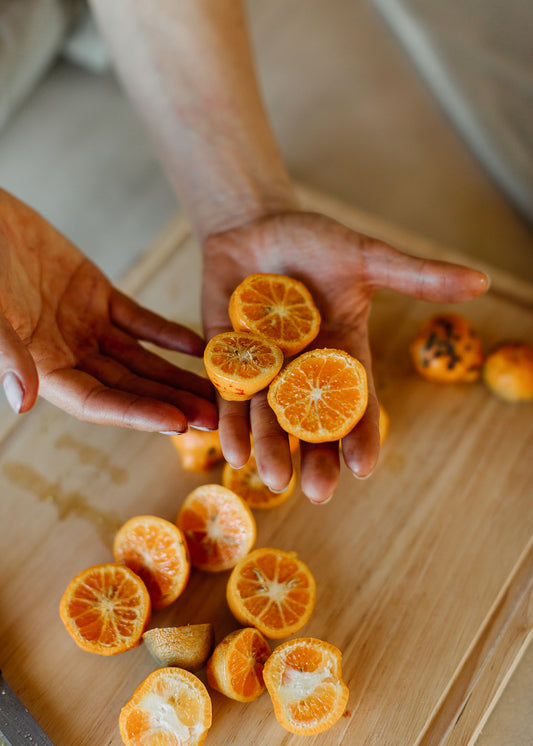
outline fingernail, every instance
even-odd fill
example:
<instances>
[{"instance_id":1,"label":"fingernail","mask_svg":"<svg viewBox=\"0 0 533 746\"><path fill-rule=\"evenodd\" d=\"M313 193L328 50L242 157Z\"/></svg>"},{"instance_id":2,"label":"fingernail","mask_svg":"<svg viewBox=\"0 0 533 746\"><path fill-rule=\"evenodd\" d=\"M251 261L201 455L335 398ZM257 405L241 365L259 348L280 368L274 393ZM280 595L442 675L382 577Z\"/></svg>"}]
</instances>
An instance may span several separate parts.
<instances>
[{"instance_id":1,"label":"fingernail","mask_svg":"<svg viewBox=\"0 0 533 746\"><path fill-rule=\"evenodd\" d=\"M6 398L13 411L17 414L19 414L22 406L24 391L20 381L14 373L10 371L5 374L2 381Z\"/></svg>"},{"instance_id":2,"label":"fingernail","mask_svg":"<svg viewBox=\"0 0 533 746\"><path fill-rule=\"evenodd\" d=\"M287 488L288 485L280 489L274 489L271 487L267 485L266 485L271 492L275 494L280 494L284 492Z\"/></svg>"},{"instance_id":3,"label":"fingernail","mask_svg":"<svg viewBox=\"0 0 533 746\"><path fill-rule=\"evenodd\" d=\"M180 435L187 431L160 431L160 434L171 436L178 435Z\"/></svg>"},{"instance_id":4,"label":"fingernail","mask_svg":"<svg viewBox=\"0 0 533 746\"><path fill-rule=\"evenodd\" d=\"M324 505L328 503L332 500L333 496L333 494L322 500L314 500L310 498L309 499L312 505Z\"/></svg>"},{"instance_id":5,"label":"fingernail","mask_svg":"<svg viewBox=\"0 0 533 746\"><path fill-rule=\"evenodd\" d=\"M372 470L371 472L365 475L360 475L355 472L352 472L355 478L361 481L367 480L368 479L372 476L373 472Z\"/></svg>"}]
</instances>

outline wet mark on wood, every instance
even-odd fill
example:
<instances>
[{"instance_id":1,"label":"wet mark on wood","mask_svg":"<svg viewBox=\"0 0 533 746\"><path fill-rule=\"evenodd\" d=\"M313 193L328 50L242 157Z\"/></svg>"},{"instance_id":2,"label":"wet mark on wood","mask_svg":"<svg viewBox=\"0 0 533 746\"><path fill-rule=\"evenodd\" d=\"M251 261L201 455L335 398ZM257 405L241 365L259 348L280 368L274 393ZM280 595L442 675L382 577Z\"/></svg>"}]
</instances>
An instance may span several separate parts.
<instances>
[{"instance_id":1,"label":"wet mark on wood","mask_svg":"<svg viewBox=\"0 0 533 746\"><path fill-rule=\"evenodd\" d=\"M115 484L122 484L128 480L128 474L126 470L111 463L108 454L104 451L89 445L82 441L76 439L66 432L55 441L56 448L68 448L76 452L81 463L93 466L100 470L105 471Z\"/></svg>"},{"instance_id":2,"label":"wet mark on wood","mask_svg":"<svg viewBox=\"0 0 533 746\"><path fill-rule=\"evenodd\" d=\"M88 498L78 491L65 492L58 482L52 482L48 480L35 469L23 463L14 461L8 461L3 466L3 472L11 485L30 493L40 501L50 503L56 508L59 521L65 520L71 516L75 516L84 520L94 528L105 545L111 547L114 535L122 522L117 513L110 511L101 510L91 505Z\"/></svg>"}]
</instances>

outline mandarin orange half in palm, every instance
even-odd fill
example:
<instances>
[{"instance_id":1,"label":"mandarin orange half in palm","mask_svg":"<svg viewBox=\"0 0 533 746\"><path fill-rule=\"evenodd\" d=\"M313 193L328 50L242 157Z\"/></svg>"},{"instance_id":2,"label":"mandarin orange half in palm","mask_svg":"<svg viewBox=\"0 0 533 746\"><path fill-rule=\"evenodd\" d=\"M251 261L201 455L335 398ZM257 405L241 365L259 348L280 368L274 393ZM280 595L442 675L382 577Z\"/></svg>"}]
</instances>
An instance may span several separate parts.
<instances>
[{"instance_id":1,"label":"mandarin orange half in palm","mask_svg":"<svg viewBox=\"0 0 533 746\"><path fill-rule=\"evenodd\" d=\"M336 441L348 434L364 414L368 401L368 389L366 372L363 364L342 350L323 348L301 354L286 366L270 385L268 393L268 401L283 429L301 440L314 443Z\"/></svg>"},{"instance_id":2,"label":"mandarin orange half in palm","mask_svg":"<svg viewBox=\"0 0 533 746\"><path fill-rule=\"evenodd\" d=\"M309 291L302 282L285 275L266 273L256 273L249 276L238 285L230 299L229 314L234 330L249 331L269 339L277 344L287 356L294 355L306 347L317 335L320 329L321 317Z\"/></svg>"}]
</instances>

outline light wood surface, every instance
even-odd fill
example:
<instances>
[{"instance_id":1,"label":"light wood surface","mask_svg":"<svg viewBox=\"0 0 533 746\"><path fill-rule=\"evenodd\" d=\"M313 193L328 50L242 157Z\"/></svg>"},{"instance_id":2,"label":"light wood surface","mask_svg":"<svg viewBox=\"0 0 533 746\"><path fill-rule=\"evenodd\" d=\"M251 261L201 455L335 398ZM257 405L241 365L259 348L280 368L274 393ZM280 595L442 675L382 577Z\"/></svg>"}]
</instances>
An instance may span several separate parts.
<instances>
[{"instance_id":1,"label":"light wood surface","mask_svg":"<svg viewBox=\"0 0 533 746\"><path fill-rule=\"evenodd\" d=\"M376 296L370 323L375 372L380 397L392 421L377 471L370 480L357 481L344 469L338 494L327 507L311 507L298 490L288 503L269 513L258 515L258 544L294 550L310 565L318 584L317 608L302 633L328 640L342 649L344 674L351 693L345 716L327 734L307 739L305 743L395 746L472 744L530 640L533 516L532 469L533 421L531 406L511 406L494 399L481 383L444 387L422 381L412 370L406 348L422 320L440 307L382 292ZM42 402L34 412L6 427L0 450L0 524L3 530L0 572L0 633L3 674L57 746L120 744L117 725L120 708L155 665L143 646L109 660L78 650L63 628L57 610L60 597L71 577L84 567L111 559L110 543L116 526L134 514L151 512L173 520L186 493L207 479L183 472L169 438L82 424ZM199 329L199 251L182 218L175 220L122 283L136 298L162 313ZM494 272L491 292L478 301L453 307L473 320L487 347L505 337L530 337L533 326L533 288ZM205 744L300 744L276 723L267 693L249 706L235 703L213 692L214 724ZM235 626L224 599L226 577L194 573L186 592L171 609L153 614L153 625L213 621L218 639ZM443 255L437 247L313 193L302 193L309 207L321 209L372 232L420 254ZM208 481L220 481L220 470L214 470Z\"/></svg>"}]
</instances>

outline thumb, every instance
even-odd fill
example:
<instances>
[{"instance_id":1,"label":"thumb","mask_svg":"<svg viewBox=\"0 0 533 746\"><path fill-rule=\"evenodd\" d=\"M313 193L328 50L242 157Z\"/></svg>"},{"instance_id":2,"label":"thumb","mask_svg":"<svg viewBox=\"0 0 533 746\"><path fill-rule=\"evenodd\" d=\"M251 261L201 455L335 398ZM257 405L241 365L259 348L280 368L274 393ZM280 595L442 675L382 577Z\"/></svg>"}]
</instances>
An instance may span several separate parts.
<instances>
[{"instance_id":1,"label":"thumb","mask_svg":"<svg viewBox=\"0 0 533 746\"><path fill-rule=\"evenodd\" d=\"M6 397L12 409L17 413L23 413L31 409L35 403L37 397L39 384L38 373L31 355L3 314L0 311L0 381L3 386Z\"/></svg>"}]
</instances>

